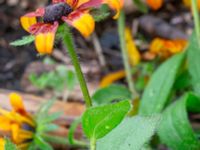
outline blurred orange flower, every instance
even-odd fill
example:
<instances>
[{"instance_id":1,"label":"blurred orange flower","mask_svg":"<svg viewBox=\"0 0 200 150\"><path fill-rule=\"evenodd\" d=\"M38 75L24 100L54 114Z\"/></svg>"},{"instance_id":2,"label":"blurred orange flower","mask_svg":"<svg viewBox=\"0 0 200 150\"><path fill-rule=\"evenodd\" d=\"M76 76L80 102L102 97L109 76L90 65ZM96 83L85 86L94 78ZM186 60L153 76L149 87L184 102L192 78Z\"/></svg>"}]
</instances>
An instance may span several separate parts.
<instances>
[{"instance_id":1,"label":"blurred orange flower","mask_svg":"<svg viewBox=\"0 0 200 150\"><path fill-rule=\"evenodd\" d=\"M52 0L52 4L47 6L43 8L39 8L34 12L29 13L21 17L20 20L22 27L28 32L35 36L35 44L37 51L41 54L50 54L52 53L55 37L56 32L59 25L59 24L64 22L73 27L77 29L84 37L88 37L94 30L95 26L95 22L90 12L91 9L100 7L103 4L107 4L113 9L117 11L116 15L113 17L116 18L120 15L119 14L124 2L124 0ZM43 21L38 22L37 23L37 18L41 19Z\"/></svg>"},{"instance_id":2,"label":"blurred orange flower","mask_svg":"<svg viewBox=\"0 0 200 150\"><path fill-rule=\"evenodd\" d=\"M125 71L123 70L119 70L121 71L112 72L114 73L109 73L108 75L104 76L102 80L100 82L100 87L103 87L101 88L106 87L108 86L114 82L124 78L125 76Z\"/></svg>"},{"instance_id":3,"label":"blurred orange flower","mask_svg":"<svg viewBox=\"0 0 200 150\"><path fill-rule=\"evenodd\" d=\"M23 104L22 97L16 93L11 93L10 96L10 101L12 108L12 110L10 111L5 110L1 108L0 109L0 131L2 132L9 133L7 134L12 136L11 137L12 141L16 144L19 149L26 149L30 143L33 137L34 131L36 126L31 115L27 112L26 111ZM0 141L0 146L3 142L4 143L2 139Z\"/></svg>"},{"instance_id":4,"label":"blurred orange flower","mask_svg":"<svg viewBox=\"0 0 200 150\"><path fill-rule=\"evenodd\" d=\"M153 54L161 56L162 58L166 58L170 57L170 56L180 52L184 50L184 49L187 45L187 40L182 39L170 40L163 39L159 38L155 38L151 43L150 46L150 50L149 48L150 53L154 53Z\"/></svg>"},{"instance_id":5,"label":"blurred orange flower","mask_svg":"<svg viewBox=\"0 0 200 150\"><path fill-rule=\"evenodd\" d=\"M183 0L183 2L185 6L190 8L191 6L191 0ZM200 9L200 0L197 0L198 9Z\"/></svg>"},{"instance_id":6,"label":"blurred orange flower","mask_svg":"<svg viewBox=\"0 0 200 150\"><path fill-rule=\"evenodd\" d=\"M162 0L146 0L147 5L154 10L157 10L161 8L163 4L164 1Z\"/></svg>"}]
</instances>

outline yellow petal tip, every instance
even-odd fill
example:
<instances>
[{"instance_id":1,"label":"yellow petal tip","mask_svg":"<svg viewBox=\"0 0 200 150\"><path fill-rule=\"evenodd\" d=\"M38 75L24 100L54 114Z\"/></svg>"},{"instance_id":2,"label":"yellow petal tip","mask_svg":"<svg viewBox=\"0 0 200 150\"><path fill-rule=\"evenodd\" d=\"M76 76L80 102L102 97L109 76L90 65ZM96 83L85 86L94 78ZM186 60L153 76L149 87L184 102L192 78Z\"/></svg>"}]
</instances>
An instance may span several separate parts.
<instances>
[{"instance_id":1,"label":"yellow petal tip","mask_svg":"<svg viewBox=\"0 0 200 150\"><path fill-rule=\"evenodd\" d=\"M55 33L51 32L47 32L49 33L41 33L37 35L36 35L35 39L35 43L37 51L41 54L43 55L44 54L51 54L53 50L54 41L55 35Z\"/></svg>"},{"instance_id":2,"label":"yellow petal tip","mask_svg":"<svg viewBox=\"0 0 200 150\"><path fill-rule=\"evenodd\" d=\"M20 22L24 30L26 30L27 32L31 31L28 29L33 25L37 23L36 17L31 17L24 16L20 17Z\"/></svg>"}]
</instances>

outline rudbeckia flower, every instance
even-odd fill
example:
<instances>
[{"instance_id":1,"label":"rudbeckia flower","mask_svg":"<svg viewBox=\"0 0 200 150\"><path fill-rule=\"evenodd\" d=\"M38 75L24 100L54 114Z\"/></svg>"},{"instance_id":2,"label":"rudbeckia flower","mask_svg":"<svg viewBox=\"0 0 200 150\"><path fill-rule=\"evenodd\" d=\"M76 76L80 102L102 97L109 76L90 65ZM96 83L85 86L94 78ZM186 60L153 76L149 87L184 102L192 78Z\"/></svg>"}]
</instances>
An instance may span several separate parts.
<instances>
[{"instance_id":1,"label":"rudbeckia flower","mask_svg":"<svg viewBox=\"0 0 200 150\"><path fill-rule=\"evenodd\" d=\"M10 101L12 108L12 110L10 111L5 110L1 108L0 109L0 131L11 136L12 141L16 144L19 149L26 149L29 145L33 137L33 133L36 126L34 121L33 120L31 115L27 112L26 111L23 104L22 97L19 95L15 93L11 93L10 96ZM0 144L3 143L3 142L0 138Z\"/></svg>"},{"instance_id":2,"label":"rudbeckia flower","mask_svg":"<svg viewBox=\"0 0 200 150\"><path fill-rule=\"evenodd\" d=\"M73 27L77 29L84 37L88 37L93 31L95 26L95 22L93 18L90 13L91 8L97 8L101 6L103 4L108 4L111 8L116 10L117 12L114 18L117 18L123 5L123 0L52 0L52 4L51 4L44 8L39 8L34 12L29 13L21 17L20 20L22 26L26 31L35 36L35 44L37 51L41 54L51 54L53 48L55 36L59 24L64 22ZM37 21L39 19L43 21L37 22Z\"/></svg>"},{"instance_id":3,"label":"rudbeckia flower","mask_svg":"<svg viewBox=\"0 0 200 150\"><path fill-rule=\"evenodd\" d=\"M147 5L154 10L157 10L161 8L163 4L164 0L146 0Z\"/></svg>"},{"instance_id":4,"label":"rudbeckia flower","mask_svg":"<svg viewBox=\"0 0 200 150\"><path fill-rule=\"evenodd\" d=\"M184 50L184 49L187 45L187 41L183 39L168 40L159 38L156 38L151 42L150 47L150 53L154 53L153 54L161 56L163 58L167 58L171 56Z\"/></svg>"}]
</instances>

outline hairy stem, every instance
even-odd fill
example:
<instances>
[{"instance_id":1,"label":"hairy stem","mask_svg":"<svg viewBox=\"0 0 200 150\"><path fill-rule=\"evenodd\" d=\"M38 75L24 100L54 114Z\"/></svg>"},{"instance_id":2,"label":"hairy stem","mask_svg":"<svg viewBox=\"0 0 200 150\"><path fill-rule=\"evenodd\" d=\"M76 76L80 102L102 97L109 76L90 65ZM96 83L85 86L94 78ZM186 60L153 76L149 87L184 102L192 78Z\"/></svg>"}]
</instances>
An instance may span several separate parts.
<instances>
[{"instance_id":1,"label":"hairy stem","mask_svg":"<svg viewBox=\"0 0 200 150\"><path fill-rule=\"evenodd\" d=\"M70 33L69 29L67 28L68 31L64 34L63 39L63 41L65 45L67 48L68 52L70 56L75 69L76 74L78 78L79 82L82 92L87 108L92 106L92 103L89 93L86 82L85 83L85 79L82 72L79 61L77 55L75 51L74 44L72 37L72 35Z\"/></svg>"}]
</instances>

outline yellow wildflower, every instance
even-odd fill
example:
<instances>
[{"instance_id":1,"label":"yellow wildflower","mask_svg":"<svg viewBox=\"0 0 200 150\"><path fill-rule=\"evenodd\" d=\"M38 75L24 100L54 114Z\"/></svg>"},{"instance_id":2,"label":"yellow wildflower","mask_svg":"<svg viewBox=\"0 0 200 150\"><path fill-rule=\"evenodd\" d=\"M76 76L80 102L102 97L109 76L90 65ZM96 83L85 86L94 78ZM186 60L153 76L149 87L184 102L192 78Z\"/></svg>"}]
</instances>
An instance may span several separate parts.
<instances>
[{"instance_id":1,"label":"yellow wildflower","mask_svg":"<svg viewBox=\"0 0 200 150\"><path fill-rule=\"evenodd\" d=\"M182 51L183 51L187 44L187 41L183 39L168 40L159 38L155 38L151 43L150 46L150 50L149 48L150 53L154 53L153 54L161 56L163 58L167 58L173 55Z\"/></svg>"},{"instance_id":2,"label":"yellow wildflower","mask_svg":"<svg viewBox=\"0 0 200 150\"><path fill-rule=\"evenodd\" d=\"M128 27L127 29L126 27L125 32L126 45L129 59L131 65L133 66L137 65L140 61L141 60L141 56L138 49L137 48L134 41L132 37L131 31Z\"/></svg>"},{"instance_id":3,"label":"yellow wildflower","mask_svg":"<svg viewBox=\"0 0 200 150\"><path fill-rule=\"evenodd\" d=\"M23 103L22 98L19 94L15 93L11 93L10 96L10 101L12 108L11 112L1 108L0 109L0 131L6 132L7 133L11 135L11 137L12 141L16 144L19 149L26 149L30 143L33 137L35 126L35 124L33 120L31 115L25 110ZM2 143L2 139L1 141L0 145Z\"/></svg>"}]
</instances>

